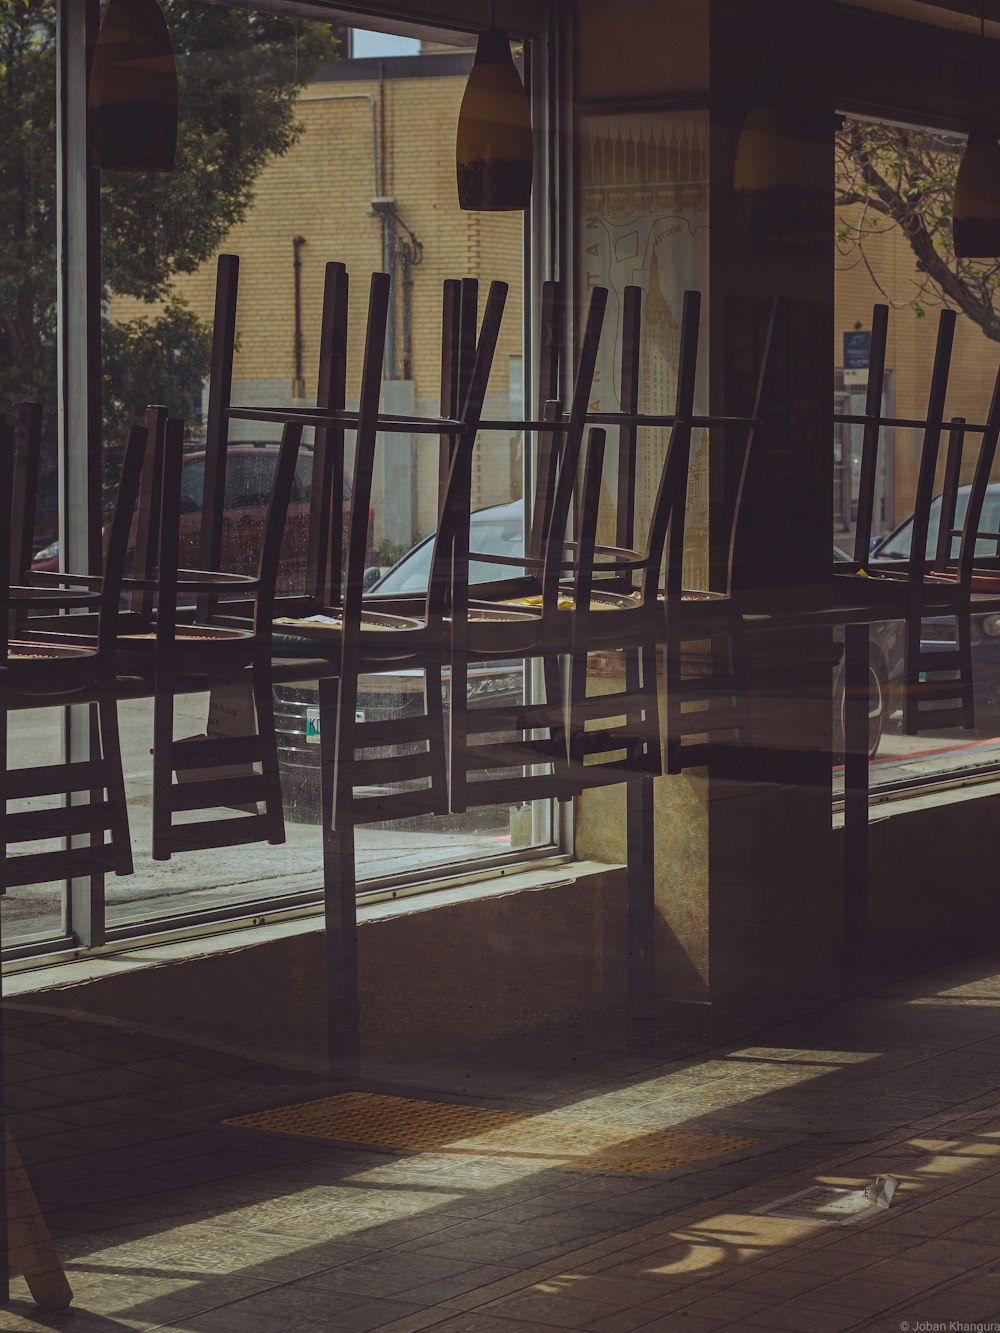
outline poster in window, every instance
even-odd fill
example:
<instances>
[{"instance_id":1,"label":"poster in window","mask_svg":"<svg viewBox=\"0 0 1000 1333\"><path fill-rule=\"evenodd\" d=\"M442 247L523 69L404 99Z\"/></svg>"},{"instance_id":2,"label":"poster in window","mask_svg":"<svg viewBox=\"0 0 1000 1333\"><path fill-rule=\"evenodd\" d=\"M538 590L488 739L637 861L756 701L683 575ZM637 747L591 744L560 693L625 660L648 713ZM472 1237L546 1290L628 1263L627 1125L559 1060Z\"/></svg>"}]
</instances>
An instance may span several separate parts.
<instances>
[{"instance_id":1,"label":"poster in window","mask_svg":"<svg viewBox=\"0 0 1000 1333\"><path fill-rule=\"evenodd\" d=\"M625 287L636 284L644 290L640 379L640 412L671 413L675 401L680 319L684 290L694 289L702 292L702 320L695 411L707 415L708 393L706 324L708 304L708 111L662 112L585 116L580 122L579 169L582 246L579 279L584 309L590 288L600 284L609 288L608 310L593 394L593 410L606 411L620 409L621 315ZM707 579L708 477L708 432L694 432L689 480L685 577L688 582ZM669 431L645 427L638 435L636 488L636 536L642 541L657 487ZM612 436L605 471L605 515L613 514L618 490Z\"/></svg>"}]
</instances>

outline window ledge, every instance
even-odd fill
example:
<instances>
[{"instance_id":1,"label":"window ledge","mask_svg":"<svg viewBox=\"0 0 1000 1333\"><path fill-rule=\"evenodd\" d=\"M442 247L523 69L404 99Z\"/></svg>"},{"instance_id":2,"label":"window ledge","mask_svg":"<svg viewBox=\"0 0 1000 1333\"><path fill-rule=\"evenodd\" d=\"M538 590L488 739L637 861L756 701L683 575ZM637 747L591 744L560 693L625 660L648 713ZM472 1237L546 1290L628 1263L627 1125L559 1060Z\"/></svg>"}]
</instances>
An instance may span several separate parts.
<instances>
[{"instance_id":1,"label":"window ledge","mask_svg":"<svg viewBox=\"0 0 1000 1333\"><path fill-rule=\"evenodd\" d=\"M96 949L21 960L4 968L4 996L11 1000L49 990L72 987L133 972L256 947L261 944L317 932L322 930L322 907L293 918L269 919L266 914L222 932L146 942L139 940L122 941ZM618 865L579 860L553 866L525 867L492 874L484 879L371 902L358 901L359 926L473 902L565 886L622 869Z\"/></svg>"}]
</instances>

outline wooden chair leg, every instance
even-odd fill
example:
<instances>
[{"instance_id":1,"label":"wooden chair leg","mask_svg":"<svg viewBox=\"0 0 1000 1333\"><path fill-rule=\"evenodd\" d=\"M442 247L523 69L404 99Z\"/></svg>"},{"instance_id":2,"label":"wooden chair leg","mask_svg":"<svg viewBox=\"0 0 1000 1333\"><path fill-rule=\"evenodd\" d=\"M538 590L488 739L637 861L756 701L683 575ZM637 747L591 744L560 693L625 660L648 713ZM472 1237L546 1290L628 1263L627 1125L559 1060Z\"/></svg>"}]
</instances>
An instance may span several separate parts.
<instances>
[{"instance_id":1,"label":"wooden chair leg","mask_svg":"<svg viewBox=\"0 0 1000 1333\"><path fill-rule=\"evenodd\" d=\"M257 722L257 731L261 744L262 800L267 829L267 840L270 845L282 845L286 840L285 825L277 747L272 684L267 672L254 672L251 677L251 685Z\"/></svg>"},{"instance_id":2,"label":"wooden chair leg","mask_svg":"<svg viewBox=\"0 0 1000 1333\"><path fill-rule=\"evenodd\" d=\"M358 982L355 838L349 796L336 813L336 829L334 825L334 805L336 789L335 759L339 680L319 681L324 902L327 987L327 1020L329 1075L332 1080L356 1077L360 1062L360 1010Z\"/></svg>"},{"instance_id":3,"label":"wooden chair leg","mask_svg":"<svg viewBox=\"0 0 1000 1333\"><path fill-rule=\"evenodd\" d=\"M654 949L655 897L653 856L654 846L654 789L652 776L643 775L626 783L628 928L628 990L630 1007L633 1017L641 1020L651 1017L654 1007L655 985L655 953Z\"/></svg>"},{"instance_id":4,"label":"wooden chair leg","mask_svg":"<svg viewBox=\"0 0 1000 1333\"><path fill-rule=\"evenodd\" d=\"M112 846L112 866L117 875L128 875L134 872L120 741L117 703L114 697L105 695L98 702L98 710L101 759L106 775L107 802L110 806L109 829Z\"/></svg>"}]
</instances>

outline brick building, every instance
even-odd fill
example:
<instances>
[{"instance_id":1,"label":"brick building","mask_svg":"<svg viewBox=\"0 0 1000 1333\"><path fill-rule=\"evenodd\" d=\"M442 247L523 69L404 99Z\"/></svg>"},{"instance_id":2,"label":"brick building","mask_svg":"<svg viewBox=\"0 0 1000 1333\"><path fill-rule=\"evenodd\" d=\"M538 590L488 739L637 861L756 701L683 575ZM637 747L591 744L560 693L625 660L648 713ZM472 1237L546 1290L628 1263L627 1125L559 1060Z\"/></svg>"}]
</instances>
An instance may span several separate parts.
<instances>
[{"instance_id":1,"label":"brick building","mask_svg":"<svg viewBox=\"0 0 1000 1333\"><path fill-rule=\"evenodd\" d=\"M441 148L453 144L472 51L440 48L415 56L341 60L326 68L303 92L297 107L302 133L289 152L268 162L259 180L251 214L228 234L221 249L242 257L234 401L283 405L314 403L324 264L333 259L345 262L351 279L348 362L348 398L360 375L369 274L390 265L393 276L393 346L386 359L385 407L436 414L439 409L442 282L449 277L478 277L485 288L495 277L509 282L509 297L487 403L487 415L503 417L520 414L522 334L522 213L463 213L458 209L453 152ZM373 494L377 538L387 556L399 554L436 524L438 439L395 436L384 451ZM482 507L511 499L521 488L521 437L485 433L477 451L474 505ZM193 274L177 276L174 288L201 318L212 321L215 257ZM150 307L119 298L113 312L124 319L147 313ZM234 423L230 438L263 438L268 428ZM300 258L300 328L295 327L295 254Z\"/></svg>"}]
</instances>

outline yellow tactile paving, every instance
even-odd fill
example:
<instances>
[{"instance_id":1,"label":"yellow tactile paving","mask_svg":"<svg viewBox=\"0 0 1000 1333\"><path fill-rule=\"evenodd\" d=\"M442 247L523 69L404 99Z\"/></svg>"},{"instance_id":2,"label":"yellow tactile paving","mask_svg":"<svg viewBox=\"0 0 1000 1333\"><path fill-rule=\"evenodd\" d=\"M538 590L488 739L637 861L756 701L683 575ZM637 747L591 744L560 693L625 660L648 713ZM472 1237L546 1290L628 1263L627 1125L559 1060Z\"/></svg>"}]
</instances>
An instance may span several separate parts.
<instances>
[{"instance_id":1,"label":"yellow tactile paving","mask_svg":"<svg viewBox=\"0 0 1000 1333\"><path fill-rule=\"evenodd\" d=\"M630 1172L659 1172L732 1153L758 1143L758 1139L663 1130L644 1131L623 1125L575 1122L554 1114L526 1115L454 1104L436 1103L371 1093L354 1092L227 1119L222 1124L381 1148L497 1157L536 1158L562 1168Z\"/></svg>"}]
</instances>

